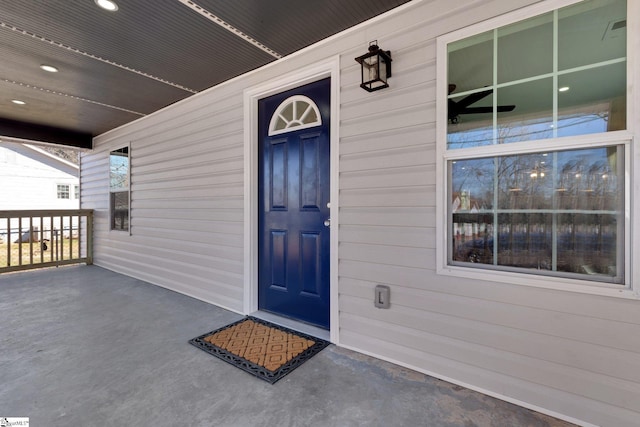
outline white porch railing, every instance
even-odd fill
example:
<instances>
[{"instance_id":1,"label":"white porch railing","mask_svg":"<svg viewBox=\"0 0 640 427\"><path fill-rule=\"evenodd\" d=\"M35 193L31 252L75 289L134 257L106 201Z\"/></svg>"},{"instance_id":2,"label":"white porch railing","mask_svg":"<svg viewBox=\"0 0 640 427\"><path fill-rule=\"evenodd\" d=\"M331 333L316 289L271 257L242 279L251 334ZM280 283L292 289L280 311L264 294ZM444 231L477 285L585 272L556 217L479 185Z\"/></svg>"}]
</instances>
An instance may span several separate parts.
<instances>
[{"instance_id":1,"label":"white porch railing","mask_svg":"<svg viewBox=\"0 0 640 427\"><path fill-rule=\"evenodd\" d=\"M11 271L32 269L78 263L92 264L93 258L93 210L85 209L76 210L12 210L0 211L0 273Z\"/></svg>"}]
</instances>

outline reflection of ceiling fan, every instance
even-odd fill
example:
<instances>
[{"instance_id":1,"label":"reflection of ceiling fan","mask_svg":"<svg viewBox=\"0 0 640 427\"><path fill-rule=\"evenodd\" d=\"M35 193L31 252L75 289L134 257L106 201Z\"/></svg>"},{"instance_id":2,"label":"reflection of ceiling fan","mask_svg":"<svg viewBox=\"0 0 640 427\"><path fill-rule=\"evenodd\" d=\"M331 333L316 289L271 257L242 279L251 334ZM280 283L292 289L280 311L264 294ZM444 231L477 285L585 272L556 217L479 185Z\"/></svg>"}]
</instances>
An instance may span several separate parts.
<instances>
[{"instance_id":1,"label":"reflection of ceiling fan","mask_svg":"<svg viewBox=\"0 0 640 427\"><path fill-rule=\"evenodd\" d=\"M470 114L493 113L493 107L489 106L483 107L468 107L471 105L491 94L493 89L483 90L469 95L456 102L451 99L448 99L448 119L453 124L458 123L459 115L464 114ZM515 105L505 105L501 106L497 106L497 112L509 112L515 110ZM456 84L448 84L448 93L449 95L456 90Z\"/></svg>"}]
</instances>

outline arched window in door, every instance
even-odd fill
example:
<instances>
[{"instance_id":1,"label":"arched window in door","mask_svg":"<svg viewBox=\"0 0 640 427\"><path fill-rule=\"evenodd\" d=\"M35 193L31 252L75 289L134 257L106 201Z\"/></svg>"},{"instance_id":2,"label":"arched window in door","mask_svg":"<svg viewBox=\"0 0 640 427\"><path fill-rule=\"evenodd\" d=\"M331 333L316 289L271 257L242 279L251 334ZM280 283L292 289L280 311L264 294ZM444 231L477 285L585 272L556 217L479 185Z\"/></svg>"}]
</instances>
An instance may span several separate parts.
<instances>
[{"instance_id":1,"label":"arched window in door","mask_svg":"<svg viewBox=\"0 0 640 427\"><path fill-rule=\"evenodd\" d=\"M269 127L269 136L271 136L321 125L322 123L319 109L313 100L303 95L295 95L286 99L278 106L271 119Z\"/></svg>"}]
</instances>

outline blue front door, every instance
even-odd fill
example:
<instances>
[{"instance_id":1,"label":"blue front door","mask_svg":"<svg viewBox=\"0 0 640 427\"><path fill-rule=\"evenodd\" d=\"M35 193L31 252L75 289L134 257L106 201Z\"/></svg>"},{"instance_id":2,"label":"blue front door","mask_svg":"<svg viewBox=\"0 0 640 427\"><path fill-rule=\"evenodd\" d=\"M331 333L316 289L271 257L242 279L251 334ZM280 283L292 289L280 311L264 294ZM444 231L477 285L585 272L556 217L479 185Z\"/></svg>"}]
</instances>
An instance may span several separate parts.
<instances>
[{"instance_id":1,"label":"blue front door","mask_svg":"<svg viewBox=\"0 0 640 427\"><path fill-rule=\"evenodd\" d=\"M259 218L258 222L259 236L259 309L306 322L329 329L329 245L330 147L329 131L330 109L330 79L325 79L259 101Z\"/></svg>"}]
</instances>

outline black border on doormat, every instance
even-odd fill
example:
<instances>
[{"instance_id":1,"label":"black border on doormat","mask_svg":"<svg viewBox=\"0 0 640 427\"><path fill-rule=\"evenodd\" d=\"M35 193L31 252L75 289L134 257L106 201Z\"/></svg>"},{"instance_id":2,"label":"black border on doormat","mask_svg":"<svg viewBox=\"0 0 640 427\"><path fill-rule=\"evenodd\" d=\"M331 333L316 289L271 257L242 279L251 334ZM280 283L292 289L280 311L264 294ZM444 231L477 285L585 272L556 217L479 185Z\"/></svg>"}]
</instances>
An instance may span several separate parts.
<instances>
[{"instance_id":1,"label":"black border on doormat","mask_svg":"<svg viewBox=\"0 0 640 427\"><path fill-rule=\"evenodd\" d=\"M256 377L273 384L301 365L330 344L329 342L267 321L250 316L247 316L242 319L197 337L189 340L189 343L202 350L243 370ZM296 335L306 339L314 341L314 344L284 364L274 372L236 355L226 350L205 341L204 338L215 333L228 329L247 320L251 320L255 322L278 330Z\"/></svg>"}]
</instances>

